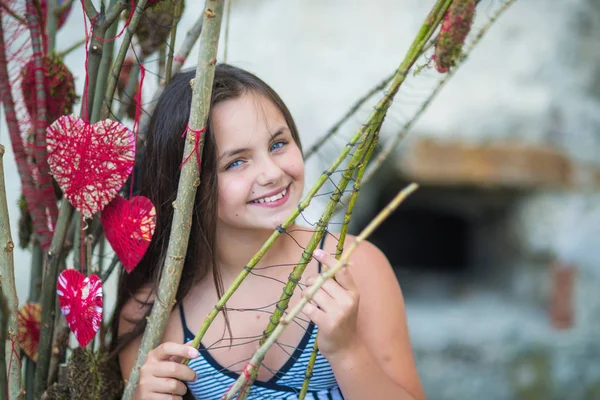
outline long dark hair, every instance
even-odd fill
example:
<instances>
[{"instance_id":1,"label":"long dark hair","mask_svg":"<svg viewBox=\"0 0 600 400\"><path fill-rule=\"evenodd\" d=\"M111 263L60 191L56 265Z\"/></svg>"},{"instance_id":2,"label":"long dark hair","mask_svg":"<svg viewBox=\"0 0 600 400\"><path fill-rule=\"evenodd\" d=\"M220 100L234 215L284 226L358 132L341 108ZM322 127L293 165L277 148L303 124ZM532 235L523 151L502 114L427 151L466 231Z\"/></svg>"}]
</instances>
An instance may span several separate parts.
<instances>
[{"instance_id":1,"label":"long dark hair","mask_svg":"<svg viewBox=\"0 0 600 400\"><path fill-rule=\"evenodd\" d=\"M117 338L119 317L123 306L145 286L152 285L152 290L146 299L136 299L142 304L151 305L150 297L156 294L167 251L173 215L173 202L176 198L185 141L182 135L188 125L192 96L190 81L195 77L195 71L187 71L175 75L160 97L150 121L143 156L140 163L141 179L140 194L149 198L156 207L157 224L151 243L144 257L136 268L129 275L123 270L119 279L118 296L111 329L112 336L111 353L114 357L129 343L145 330L147 317L151 310L150 306L143 319L134 321L135 329ZM216 256L217 188L217 161L216 146L209 115L202 157L201 182L196 195L190 238L180 283L176 295L176 303L182 302L193 286L212 270L216 289L219 297L223 294L223 286ZM271 101L282 113L297 145L301 146L296 126L289 110L274 90L259 78L251 73L227 64L216 65L211 101L211 107L220 102L237 98L249 92L261 95Z\"/></svg>"}]
</instances>

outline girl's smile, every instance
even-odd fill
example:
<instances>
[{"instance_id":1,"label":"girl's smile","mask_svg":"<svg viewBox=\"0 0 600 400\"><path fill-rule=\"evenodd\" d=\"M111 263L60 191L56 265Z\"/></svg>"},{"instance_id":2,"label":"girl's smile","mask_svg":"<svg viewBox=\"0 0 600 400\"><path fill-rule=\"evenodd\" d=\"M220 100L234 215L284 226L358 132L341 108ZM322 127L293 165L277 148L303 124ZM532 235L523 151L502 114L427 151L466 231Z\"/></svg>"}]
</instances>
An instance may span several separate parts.
<instances>
[{"instance_id":1,"label":"girl's smile","mask_svg":"<svg viewBox=\"0 0 600 400\"><path fill-rule=\"evenodd\" d=\"M227 237L232 237L235 231L241 232L249 229L272 230L285 221L299 201L303 190L304 178L304 164L300 148L294 138L283 114L269 99L259 93L249 91L241 96L215 104L211 112L212 124L217 149L218 187L218 231Z\"/></svg>"}]
</instances>

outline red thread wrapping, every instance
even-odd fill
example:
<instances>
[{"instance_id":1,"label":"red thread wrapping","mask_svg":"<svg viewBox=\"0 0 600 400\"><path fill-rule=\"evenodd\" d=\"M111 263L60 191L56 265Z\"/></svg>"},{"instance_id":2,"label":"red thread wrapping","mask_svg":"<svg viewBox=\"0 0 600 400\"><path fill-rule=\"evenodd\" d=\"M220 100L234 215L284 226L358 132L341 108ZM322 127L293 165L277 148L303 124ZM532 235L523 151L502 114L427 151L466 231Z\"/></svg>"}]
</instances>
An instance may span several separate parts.
<instances>
[{"instance_id":1,"label":"red thread wrapping","mask_svg":"<svg viewBox=\"0 0 600 400\"><path fill-rule=\"evenodd\" d=\"M100 278L94 274L87 277L75 270L68 269L61 272L58 278L57 285L57 292L60 308L62 313L65 317L70 329L82 347L86 346L93 338L98 331L102 321L103 301L102 284Z\"/></svg>"},{"instance_id":2,"label":"red thread wrapping","mask_svg":"<svg viewBox=\"0 0 600 400\"><path fill-rule=\"evenodd\" d=\"M196 159L198 166L200 172L201 170L201 156L199 150L199 144L202 133L206 132L206 127L201 129L197 130L190 129L189 124L181 137L186 137L187 132L191 132L195 134L194 137L194 147L190 153L183 161L180 166L180 170L186 162L190 159L193 154L196 154Z\"/></svg>"},{"instance_id":3,"label":"red thread wrapping","mask_svg":"<svg viewBox=\"0 0 600 400\"><path fill-rule=\"evenodd\" d=\"M245 381L244 385L240 388L239 393L243 393L246 389L250 383L251 376L252 374L252 370L256 369L257 367L249 361L242 372L243 376L244 374ZM227 392L228 394L235 383L234 381L234 384L230 385L221 398L222 399L226 399L227 394Z\"/></svg>"},{"instance_id":4,"label":"red thread wrapping","mask_svg":"<svg viewBox=\"0 0 600 400\"><path fill-rule=\"evenodd\" d=\"M17 336L18 343L27 356L35 362L37 362L38 356L38 350L41 326L41 303L25 303L18 312L17 319L19 330Z\"/></svg>"},{"instance_id":5,"label":"red thread wrapping","mask_svg":"<svg viewBox=\"0 0 600 400\"><path fill-rule=\"evenodd\" d=\"M155 208L150 199L143 196L136 196L128 200L118 195L103 211L101 215L101 220L107 240L119 258L127 272L131 273L144 256L150 243L155 230L156 222L156 213Z\"/></svg>"},{"instance_id":6,"label":"red thread wrapping","mask_svg":"<svg viewBox=\"0 0 600 400\"><path fill-rule=\"evenodd\" d=\"M53 175L65 196L81 213L84 218L90 218L94 214L100 211L117 195L133 168L135 152L135 143L132 132L120 123L108 119L91 125L72 115L61 117L48 128L47 140L48 144L48 161Z\"/></svg>"}]
</instances>

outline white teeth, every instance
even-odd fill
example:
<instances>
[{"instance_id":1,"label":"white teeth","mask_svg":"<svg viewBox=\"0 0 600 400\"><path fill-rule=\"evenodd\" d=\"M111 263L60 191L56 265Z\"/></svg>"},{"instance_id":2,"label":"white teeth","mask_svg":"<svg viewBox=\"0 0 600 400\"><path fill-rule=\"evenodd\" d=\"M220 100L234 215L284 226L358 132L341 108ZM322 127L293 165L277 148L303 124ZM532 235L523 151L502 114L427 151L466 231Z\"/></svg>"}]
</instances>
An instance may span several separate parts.
<instances>
[{"instance_id":1,"label":"white teeth","mask_svg":"<svg viewBox=\"0 0 600 400\"><path fill-rule=\"evenodd\" d=\"M287 192L287 188L280 192L280 193L273 196L260 198L260 199L252 201L254 203L258 203L273 202L280 199L285 196Z\"/></svg>"}]
</instances>

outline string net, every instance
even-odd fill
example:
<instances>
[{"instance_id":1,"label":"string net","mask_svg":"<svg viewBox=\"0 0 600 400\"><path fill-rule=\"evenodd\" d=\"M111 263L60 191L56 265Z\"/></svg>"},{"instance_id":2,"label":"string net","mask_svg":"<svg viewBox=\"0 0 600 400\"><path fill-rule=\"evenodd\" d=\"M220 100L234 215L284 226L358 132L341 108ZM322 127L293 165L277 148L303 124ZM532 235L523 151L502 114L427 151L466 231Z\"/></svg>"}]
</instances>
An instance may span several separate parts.
<instances>
[{"instance_id":1,"label":"string net","mask_svg":"<svg viewBox=\"0 0 600 400\"><path fill-rule=\"evenodd\" d=\"M326 181L313 200L309 208L301 212L297 220L299 227L283 230L281 240L290 240L298 247L297 255L284 264L255 267L225 308L231 324L231 330L227 329L222 314L215 321L202 341L197 386L215 398L219 398L244 370L257 347L269 320L277 308L277 304L281 295L290 299L292 305L299 300L301 290L306 288L306 278L319 272L319 265L313 260L307 265L294 293L284 293L287 277L298 263L308 241L309 235L325 226L325 248L333 254L338 243L344 212L355 181L354 174L344 189L339 186L340 179L349 166L346 160L332 173L326 173ZM175 53L175 63L182 63L185 59L170 45L169 34L178 18L173 12L179 0L164 0L165 8L150 8L142 15L136 36L128 50L124 66L119 77L116 94L108 117L129 127L134 133L138 142L136 158L143 156L144 129L155 105L158 88L168 79L169 53ZM293 395L299 393L306 376L306 366L313 350L317 329L303 314L294 317L292 323L268 354L261 367L258 380L250 390L248 399L282 398L278 390ZM380 139L372 160L405 129L414 127L412 123L446 75L438 73L433 66L432 56L436 50L432 47L416 62L419 72L408 76L388 113L379 133ZM340 123L336 134L306 158L307 187L322 174L368 117L385 91L384 86L373 91L349 118ZM30 132L32 125L21 95L19 74L31 53L31 45L25 30L18 26L9 42L11 84L14 95L20 102L16 110L16 118L22 132ZM108 245L99 245L94 248L91 260L93 271L97 271L106 285L119 274L113 273L122 267ZM337 395L331 391L335 379L326 366L326 359L318 355L307 398L317 398L321 395ZM467 46L503 2L496 0L484 0L478 6L476 20L467 41ZM337 192L342 194L341 205L330 221L324 224L318 220L330 197ZM190 332L182 341L188 340L203 321L194 315L206 315L185 309L183 314ZM355 212L351 232L356 233L356 229L371 212L359 202ZM122 196L129 197L137 193L138 170L134 168L131 178L122 190ZM106 295L105 315L110 315L113 301ZM347 160L352 158L359 143L352 148ZM12 0L11 6L18 9L20 3L16 0ZM21 138L26 145L29 138L25 133ZM311 143L304 143L304 149L311 148ZM16 24L5 15L7 23Z\"/></svg>"}]
</instances>

